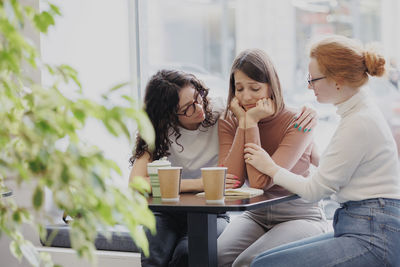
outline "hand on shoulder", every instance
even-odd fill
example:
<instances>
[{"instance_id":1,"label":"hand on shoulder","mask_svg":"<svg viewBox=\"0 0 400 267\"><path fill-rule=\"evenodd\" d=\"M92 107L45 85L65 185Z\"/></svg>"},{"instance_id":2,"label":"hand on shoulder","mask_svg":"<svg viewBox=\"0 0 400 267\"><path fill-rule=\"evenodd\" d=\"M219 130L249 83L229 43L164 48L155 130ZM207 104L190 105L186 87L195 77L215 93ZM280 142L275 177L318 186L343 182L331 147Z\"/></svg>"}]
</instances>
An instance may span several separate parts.
<instances>
[{"instance_id":1,"label":"hand on shoulder","mask_svg":"<svg viewBox=\"0 0 400 267\"><path fill-rule=\"evenodd\" d=\"M318 115L315 109L309 106L305 105L301 108L301 109L299 113L296 114L294 124L294 128L298 129L298 131L301 131L305 133L309 132L314 128L316 127L318 120Z\"/></svg>"}]
</instances>

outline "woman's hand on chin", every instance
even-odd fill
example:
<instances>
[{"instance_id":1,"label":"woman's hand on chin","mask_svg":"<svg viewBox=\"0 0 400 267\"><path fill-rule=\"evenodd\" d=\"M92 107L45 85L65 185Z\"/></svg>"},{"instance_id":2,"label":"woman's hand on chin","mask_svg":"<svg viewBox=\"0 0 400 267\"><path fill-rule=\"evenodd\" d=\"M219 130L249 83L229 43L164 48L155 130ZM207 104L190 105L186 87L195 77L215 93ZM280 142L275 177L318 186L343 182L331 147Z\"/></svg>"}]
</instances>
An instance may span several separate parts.
<instances>
[{"instance_id":1,"label":"woman's hand on chin","mask_svg":"<svg viewBox=\"0 0 400 267\"><path fill-rule=\"evenodd\" d=\"M276 174L280 167L275 164L275 163L270 156L264 149L257 145L253 143L248 143L246 144L245 145L244 154L245 162L251 165L257 169L259 171L271 177L271 178Z\"/></svg>"},{"instance_id":2,"label":"woman's hand on chin","mask_svg":"<svg viewBox=\"0 0 400 267\"><path fill-rule=\"evenodd\" d=\"M240 104L238 99L235 97L234 97L231 102L229 108L234 114L238 120L244 119L246 112Z\"/></svg>"},{"instance_id":3,"label":"woman's hand on chin","mask_svg":"<svg viewBox=\"0 0 400 267\"><path fill-rule=\"evenodd\" d=\"M271 98L264 98L258 100L255 107L250 109L246 112L246 123L249 127L253 126L263 119L273 115L275 112L275 104Z\"/></svg>"}]
</instances>

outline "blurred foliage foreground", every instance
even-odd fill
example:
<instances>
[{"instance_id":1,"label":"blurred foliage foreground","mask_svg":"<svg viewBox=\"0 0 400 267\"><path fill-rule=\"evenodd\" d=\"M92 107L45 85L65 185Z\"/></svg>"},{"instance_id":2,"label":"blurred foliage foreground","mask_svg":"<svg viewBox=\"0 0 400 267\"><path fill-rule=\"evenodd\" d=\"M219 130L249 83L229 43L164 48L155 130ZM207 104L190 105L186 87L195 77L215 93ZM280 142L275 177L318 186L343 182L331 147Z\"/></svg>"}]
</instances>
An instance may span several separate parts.
<instances>
[{"instance_id":1,"label":"blurred foliage foreground","mask_svg":"<svg viewBox=\"0 0 400 267\"><path fill-rule=\"evenodd\" d=\"M117 86L111 89L97 102L84 97L76 70L66 65L52 66L41 61L37 49L31 40L22 33L28 25L38 33L45 34L55 23L55 17L62 15L58 7L50 3L41 12L16 0L0 0L0 192L5 190L5 180L13 180L17 185L28 184L32 186L32 201L29 207L18 205L14 199L20 196L0 198L0 235L7 235L11 239L10 250L19 259L25 257L33 266L52 266L49 255L37 252L32 244L24 238L21 232L22 223L37 229L43 239L46 235L44 220L47 216L44 210L44 190L46 186L52 193L55 205L72 217L70 236L72 246L79 255L94 261L94 240L98 231L107 229L118 224L126 226L138 246L148 253L148 244L144 231L146 227L154 232L155 226L154 217L148 208L145 197L150 187L141 179L137 179L128 186L117 186L111 179L112 173L122 174L116 163L106 158L96 146L81 142L77 132L83 128L88 119L99 121L115 137L133 138L126 125L136 124L141 135L149 144L153 144L154 131L146 115L128 95L119 94L118 99L127 103L121 106L112 103L111 96L123 86ZM37 71L51 76L51 85L47 86L36 83L26 74L26 69Z\"/></svg>"}]
</instances>

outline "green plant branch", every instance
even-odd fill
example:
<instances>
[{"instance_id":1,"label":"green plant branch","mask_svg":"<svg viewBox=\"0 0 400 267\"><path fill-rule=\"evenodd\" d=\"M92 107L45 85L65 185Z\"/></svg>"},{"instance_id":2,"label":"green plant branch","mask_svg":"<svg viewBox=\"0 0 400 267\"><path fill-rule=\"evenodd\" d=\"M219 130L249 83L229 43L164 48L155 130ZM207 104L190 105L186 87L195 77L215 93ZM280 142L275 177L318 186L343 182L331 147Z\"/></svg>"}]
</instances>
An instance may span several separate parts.
<instances>
[{"instance_id":1,"label":"green plant branch","mask_svg":"<svg viewBox=\"0 0 400 267\"><path fill-rule=\"evenodd\" d=\"M128 84L120 84L110 89L103 97L102 104L85 97L76 70L67 65L54 66L41 62L35 46L21 33L26 24L32 24L40 33L46 33L49 27L55 25L55 17L61 15L59 8L49 2L47 10L39 12L29 6L23 6L16 0L0 1L0 119L3 125L0 129L0 185L4 187L4 177L12 177L19 184L36 182L32 198L33 210L17 205L13 199L0 199L0 234L7 234L11 239L10 251L20 260L23 256L34 266L52 266L49 255L38 253L30 242L24 239L21 233L21 225L25 223L37 228L42 239L47 235L42 218L47 217L44 210L44 187L50 188L55 204L72 217L70 236L72 246L80 256L93 260L94 242L97 232L118 224L125 225L138 246L147 254L148 250L145 228L155 231L155 220L147 205L146 196L150 188L144 180L138 178L127 188L115 185L111 179L112 173L123 174L115 162L106 158L101 150L94 146L81 141L78 132L83 129L89 119L95 119L101 122L112 135L132 140L133 136L127 126L131 122L135 123L140 133L152 148L154 144L154 131L148 118L144 111L136 108L137 104L133 99L125 95L120 96L126 101L124 106L115 105L111 100L113 94ZM48 72L52 77L52 84L47 87L36 83L22 70L25 65ZM69 90L68 98L63 90Z\"/></svg>"}]
</instances>

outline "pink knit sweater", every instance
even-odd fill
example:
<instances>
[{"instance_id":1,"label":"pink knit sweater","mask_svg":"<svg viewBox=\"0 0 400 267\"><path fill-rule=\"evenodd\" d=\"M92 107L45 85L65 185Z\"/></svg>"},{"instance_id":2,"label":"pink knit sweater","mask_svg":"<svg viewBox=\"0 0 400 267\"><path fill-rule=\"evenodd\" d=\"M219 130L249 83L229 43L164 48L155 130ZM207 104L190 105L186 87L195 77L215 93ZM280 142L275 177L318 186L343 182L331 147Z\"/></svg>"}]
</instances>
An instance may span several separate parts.
<instances>
[{"instance_id":1,"label":"pink knit sweater","mask_svg":"<svg viewBox=\"0 0 400 267\"><path fill-rule=\"evenodd\" d=\"M272 179L268 176L260 172L250 165L245 163L244 158L244 143L254 143L262 146L269 154L278 165L296 174L307 176L309 173L309 168L311 161L311 155L313 148L313 132L306 133L298 131L294 126L294 121L295 111L285 108L274 116L269 117L264 119L259 122L257 127L246 129L238 128L238 121L233 115L229 115L226 119L221 118L219 121L219 164L228 167L228 173L238 176L243 184L247 177L250 187L258 188L266 190L274 187L272 190L282 191L282 188L272 183Z\"/></svg>"}]
</instances>

